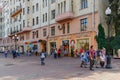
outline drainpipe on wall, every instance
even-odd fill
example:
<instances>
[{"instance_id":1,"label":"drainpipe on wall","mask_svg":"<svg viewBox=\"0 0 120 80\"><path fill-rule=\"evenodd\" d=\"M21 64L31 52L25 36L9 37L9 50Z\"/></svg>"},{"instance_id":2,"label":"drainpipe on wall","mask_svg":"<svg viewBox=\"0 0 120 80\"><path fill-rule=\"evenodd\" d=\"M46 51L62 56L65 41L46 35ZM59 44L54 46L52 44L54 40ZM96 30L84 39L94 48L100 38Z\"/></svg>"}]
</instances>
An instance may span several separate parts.
<instances>
[{"instance_id":1,"label":"drainpipe on wall","mask_svg":"<svg viewBox=\"0 0 120 80\"><path fill-rule=\"evenodd\" d=\"M92 31L95 31L95 0L92 0Z\"/></svg>"},{"instance_id":2,"label":"drainpipe on wall","mask_svg":"<svg viewBox=\"0 0 120 80\"><path fill-rule=\"evenodd\" d=\"M47 37L46 50L48 55L49 51L48 53L49 49L48 51L49 48L49 42L48 42L50 34L50 13L51 15L50 10L50 0L48 0L48 27L47 31L48 35L47 33Z\"/></svg>"},{"instance_id":3,"label":"drainpipe on wall","mask_svg":"<svg viewBox=\"0 0 120 80\"><path fill-rule=\"evenodd\" d=\"M91 45L95 45L95 40L94 41L95 37L95 32L94 34L95 30L95 0L92 0L92 31L91 29L92 33L92 40L93 40L91 44ZM97 48L95 46L93 47Z\"/></svg>"}]
</instances>

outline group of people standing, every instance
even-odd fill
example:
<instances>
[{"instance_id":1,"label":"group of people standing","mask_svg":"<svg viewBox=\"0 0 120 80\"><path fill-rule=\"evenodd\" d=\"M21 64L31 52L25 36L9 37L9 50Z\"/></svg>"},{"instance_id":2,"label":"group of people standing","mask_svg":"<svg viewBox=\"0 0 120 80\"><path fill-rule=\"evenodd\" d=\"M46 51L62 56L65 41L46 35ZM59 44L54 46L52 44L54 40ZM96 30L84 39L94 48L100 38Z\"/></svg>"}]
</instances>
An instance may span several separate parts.
<instances>
[{"instance_id":1,"label":"group of people standing","mask_svg":"<svg viewBox=\"0 0 120 80\"><path fill-rule=\"evenodd\" d=\"M12 49L11 51L7 49L5 49L4 54L5 58L7 58L9 56L7 55L11 53L13 57L13 59L14 59L19 56L20 56L20 54L18 50Z\"/></svg>"},{"instance_id":2,"label":"group of people standing","mask_svg":"<svg viewBox=\"0 0 120 80\"><path fill-rule=\"evenodd\" d=\"M90 47L90 50L85 51L85 49L84 51L83 49L80 55L80 58L81 62L80 67L84 67L83 66L86 68L88 63L89 65L90 63L90 68L89 66L90 70L94 71L92 70L95 70L93 68L94 64L96 68L99 68L99 65L103 68L105 64L106 59L105 54L105 48L104 48L100 50L95 51L93 48L93 46Z\"/></svg>"}]
</instances>

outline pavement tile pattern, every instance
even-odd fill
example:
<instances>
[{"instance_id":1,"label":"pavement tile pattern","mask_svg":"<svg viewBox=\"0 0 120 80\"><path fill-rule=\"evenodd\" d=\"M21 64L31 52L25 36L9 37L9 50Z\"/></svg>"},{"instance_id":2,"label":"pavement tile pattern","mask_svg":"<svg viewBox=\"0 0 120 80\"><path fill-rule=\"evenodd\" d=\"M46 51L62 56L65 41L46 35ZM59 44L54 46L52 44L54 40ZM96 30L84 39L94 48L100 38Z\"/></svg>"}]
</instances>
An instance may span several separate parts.
<instances>
[{"instance_id":1,"label":"pavement tile pattern","mask_svg":"<svg viewBox=\"0 0 120 80\"><path fill-rule=\"evenodd\" d=\"M112 59L112 69L108 69L94 68L95 69L94 71L90 71L89 68L80 68L80 62L79 58L75 58L65 57L58 59L53 59L53 57L47 57L45 60L45 66L41 66L40 63L40 57L38 56L22 56L15 59L12 59L12 56L7 57L9 58L4 58L4 57L1 53L0 58L0 80L120 80L120 59Z\"/></svg>"}]
</instances>

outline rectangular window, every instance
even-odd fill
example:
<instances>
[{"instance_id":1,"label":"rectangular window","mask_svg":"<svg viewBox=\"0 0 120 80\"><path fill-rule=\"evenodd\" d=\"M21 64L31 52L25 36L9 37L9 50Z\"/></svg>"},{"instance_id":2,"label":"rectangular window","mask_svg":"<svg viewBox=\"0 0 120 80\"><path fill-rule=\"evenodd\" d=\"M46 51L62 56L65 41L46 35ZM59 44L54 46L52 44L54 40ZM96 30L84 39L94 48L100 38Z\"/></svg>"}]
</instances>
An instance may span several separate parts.
<instances>
[{"instance_id":1,"label":"rectangular window","mask_svg":"<svg viewBox=\"0 0 120 80\"><path fill-rule=\"evenodd\" d=\"M47 36L46 35L46 29L43 29L43 37Z\"/></svg>"},{"instance_id":2,"label":"rectangular window","mask_svg":"<svg viewBox=\"0 0 120 80\"><path fill-rule=\"evenodd\" d=\"M51 27L51 35L54 36L55 34L55 26Z\"/></svg>"},{"instance_id":3,"label":"rectangular window","mask_svg":"<svg viewBox=\"0 0 120 80\"><path fill-rule=\"evenodd\" d=\"M40 37L38 35L38 29L36 32L36 38Z\"/></svg>"},{"instance_id":4,"label":"rectangular window","mask_svg":"<svg viewBox=\"0 0 120 80\"><path fill-rule=\"evenodd\" d=\"M87 18L82 19L80 21L81 27L81 31L86 31L87 29L87 22L88 24Z\"/></svg>"},{"instance_id":5,"label":"rectangular window","mask_svg":"<svg viewBox=\"0 0 120 80\"><path fill-rule=\"evenodd\" d=\"M23 27L25 27L25 20L23 20Z\"/></svg>"},{"instance_id":6,"label":"rectangular window","mask_svg":"<svg viewBox=\"0 0 120 80\"><path fill-rule=\"evenodd\" d=\"M58 14L60 14L60 4L58 4Z\"/></svg>"},{"instance_id":7,"label":"rectangular window","mask_svg":"<svg viewBox=\"0 0 120 80\"><path fill-rule=\"evenodd\" d=\"M34 14L34 6L34 4L32 8L33 8L32 10Z\"/></svg>"},{"instance_id":8,"label":"rectangular window","mask_svg":"<svg viewBox=\"0 0 120 80\"><path fill-rule=\"evenodd\" d=\"M36 7L36 11L38 11L39 6L37 2Z\"/></svg>"},{"instance_id":9,"label":"rectangular window","mask_svg":"<svg viewBox=\"0 0 120 80\"><path fill-rule=\"evenodd\" d=\"M45 13L45 20L47 23L47 13Z\"/></svg>"},{"instance_id":10,"label":"rectangular window","mask_svg":"<svg viewBox=\"0 0 120 80\"><path fill-rule=\"evenodd\" d=\"M47 0L45 0L45 4L47 7Z\"/></svg>"},{"instance_id":11,"label":"rectangular window","mask_svg":"<svg viewBox=\"0 0 120 80\"><path fill-rule=\"evenodd\" d=\"M43 24L44 22L44 13L43 15Z\"/></svg>"},{"instance_id":12,"label":"rectangular window","mask_svg":"<svg viewBox=\"0 0 120 80\"><path fill-rule=\"evenodd\" d=\"M63 29L63 34L65 34L65 25L64 23L62 27Z\"/></svg>"},{"instance_id":13,"label":"rectangular window","mask_svg":"<svg viewBox=\"0 0 120 80\"><path fill-rule=\"evenodd\" d=\"M56 0L51 0L51 4L55 3Z\"/></svg>"},{"instance_id":14,"label":"rectangular window","mask_svg":"<svg viewBox=\"0 0 120 80\"><path fill-rule=\"evenodd\" d=\"M52 12L51 19L55 19L55 10L53 10L52 9L51 14Z\"/></svg>"},{"instance_id":15,"label":"rectangular window","mask_svg":"<svg viewBox=\"0 0 120 80\"><path fill-rule=\"evenodd\" d=\"M25 15L25 8L23 8L23 15Z\"/></svg>"},{"instance_id":16,"label":"rectangular window","mask_svg":"<svg viewBox=\"0 0 120 80\"><path fill-rule=\"evenodd\" d=\"M66 1L64 1L64 12L66 12Z\"/></svg>"},{"instance_id":17,"label":"rectangular window","mask_svg":"<svg viewBox=\"0 0 120 80\"><path fill-rule=\"evenodd\" d=\"M81 0L81 9L87 8L88 6L88 1L86 0Z\"/></svg>"},{"instance_id":18,"label":"rectangular window","mask_svg":"<svg viewBox=\"0 0 120 80\"><path fill-rule=\"evenodd\" d=\"M34 36L35 32L32 32L33 40L34 38Z\"/></svg>"},{"instance_id":19,"label":"rectangular window","mask_svg":"<svg viewBox=\"0 0 120 80\"><path fill-rule=\"evenodd\" d=\"M27 14L31 13L30 12L30 7L28 7L27 10Z\"/></svg>"},{"instance_id":20,"label":"rectangular window","mask_svg":"<svg viewBox=\"0 0 120 80\"><path fill-rule=\"evenodd\" d=\"M33 27L35 25L35 21L33 17Z\"/></svg>"},{"instance_id":21,"label":"rectangular window","mask_svg":"<svg viewBox=\"0 0 120 80\"><path fill-rule=\"evenodd\" d=\"M67 33L70 33L70 23L67 23Z\"/></svg>"},{"instance_id":22,"label":"rectangular window","mask_svg":"<svg viewBox=\"0 0 120 80\"><path fill-rule=\"evenodd\" d=\"M36 25L40 24L39 23L39 17L36 17Z\"/></svg>"},{"instance_id":23,"label":"rectangular window","mask_svg":"<svg viewBox=\"0 0 120 80\"><path fill-rule=\"evenodd\" d=\"M44 0L43 1L43 9L44 7Z\"/></svg>"},{"instance_id":24,"label":"rectangular window","mask_svg":"<svg viewBox=\"0 0 120 80\"><path fill-rule=\"evenodd\" d=\"M61 15L63 12L63 8L62 10L63 6L63 2L61 2Z\"/></svg>"}]
</instances>

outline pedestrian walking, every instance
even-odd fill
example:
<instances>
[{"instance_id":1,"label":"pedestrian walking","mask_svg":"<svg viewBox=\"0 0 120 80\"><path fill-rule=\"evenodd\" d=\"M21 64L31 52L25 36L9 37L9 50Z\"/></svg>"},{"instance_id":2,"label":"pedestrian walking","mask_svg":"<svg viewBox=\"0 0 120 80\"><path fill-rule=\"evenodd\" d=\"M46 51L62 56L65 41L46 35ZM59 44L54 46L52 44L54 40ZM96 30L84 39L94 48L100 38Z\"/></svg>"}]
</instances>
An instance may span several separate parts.
<instances>
[{"instance_id":1,"label":"pedestrian walking","mask_svg":"<svg viewBox=\"0 0 120 80\"><path fill-rule=\"evenodd\" d=\"M58 52L58 58L62 57L61 56L61 49L59 47Z\"/></svg>"},{"instance_id":2,"label":"pedestrian walking","mask_svg":"<svg viewBox=\"0 0 120 80\"><path fill-rule=\"evenodd\" d=\"M100 56L100 64L101 68L104 68L105 63L106 59L106 57L103 51Z\"/></svg>"},{"instance_id":3,"label":"pedestrian walking","mask_svg":"<svg viewBox=\"0 0 120 80\"><path fill-rule=\"evenodd\" d=\"M94 51L93 46L91 46L90 49L89 58L90 56L90 70L93 71L94 71L93 67L94 63L94 57L95 49Z\"/></svg>"},{"instance_id":4,"label":"pedestrian walking","mask_svg":"<svg viewBox=\"0 0 120 80\"><path fill-rule=\"evenodd\" d=\"M38 52L37 51L35 52L36 56L38 56Z\"/></svg>"},{"instance_id":5,"label":"pedestrian walking","mask_svg":"<svg viewBox=\"0 0 120 80\"><path fill-rule=\"evenodd\" d=\"M15 59L17 57L16 52L13 48L12 51L13 59Z\"/></svg>"},{"instance_id":6,"label":"pedestrian walking","mask_svg":"<svg viewBox=\"0 0 120 80\"><path fill-rule=\"evenodd\" d=\"M57 59L57 47L54 51L54 59Z\"/></svg>"},{"instance_id":7,"label":"pedestrian walking","mask_svg":"<svg viewBox=\"0 0 120 80\"><path fill-rule=\"evenodd\" d=\"M84 66L85 69L88 61L87 58L87 54L83 49L83 52L82 52L80 57L81 61L80 67L82 68Z\"/></svg>"},{"instance_id":8,"label":"pedestrian walking","mask_svg":"<svg viewBox=\"0 0 120 80\"><path fill-rule=\"evenodd\" d=\"M45 53L43 49L40 55L41 61L41 65L45 65Z\"/></svg>"},{"instance_id":9,"label":"pedestrian walking","mask_svg":"<svg viewBox=\"0 0 120 80\"><path fill-rule=\"evenodd\" d=\"M74 49L71 49L71 57L74 57Z\"/></svg>"},{"instance_id":10,"label":"pedestrian walking","mask_svg":"<svg viewBox=\"0 0 120 80\"><path fill-rule=\"evenodd\" d=\"M95 62L96 68L100 68L98 67L100 63L100 56L102 52L100 51L102 50L97 50L95 53Z\"/></svg>"},{"instance_id":11,"label":"pedestrian walking","mask_svg":"<svg viewBox=\"0 0 120 80\"><path fill-rule=\"evenodd\" d=\"M5 50L4 53L6 59L8 55L8 50Z\"/></svg>"}]
</instances>

